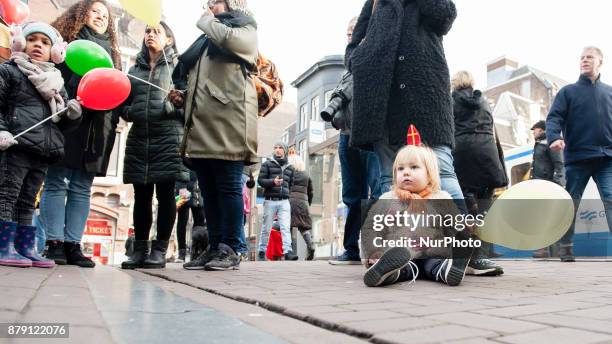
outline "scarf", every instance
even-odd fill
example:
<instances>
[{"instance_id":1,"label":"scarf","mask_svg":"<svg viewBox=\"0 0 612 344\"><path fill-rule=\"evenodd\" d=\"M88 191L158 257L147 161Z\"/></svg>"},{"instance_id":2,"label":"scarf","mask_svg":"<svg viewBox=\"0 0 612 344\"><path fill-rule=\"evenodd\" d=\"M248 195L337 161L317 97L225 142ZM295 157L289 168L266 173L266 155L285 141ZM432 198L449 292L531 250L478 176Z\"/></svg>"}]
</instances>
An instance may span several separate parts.
<instances>
[{"instance_id":1,"label":"scarf","mask_svg":"<svg viewBox=\"0 0 612 344\"><path fill-rule=\"evenodd\" d=\"M281 165L279 166L285 166L287 164L288 160L286 156L286 155L282 157L273 156L273 159Z\"/></svg>"},{"instance_id":2,"label":"scarf","mask_svg":"<svg viewBox=\"0 0 612 344\"><path fill-rule=\"evenodd\" d=\"M64 100L60 94L61 89L65 85L60 71L56 69L54 64L49 62L41 62L33 60L26 54L22 52L13 52L11 59L17 66L23 74L27 76L29 80L35 87L44 100L48 101L52 115L65 108Z\"/></svg>"},{"instance_id":3,"label":"scarf","mask_svg":"<svg viewBox=\"0 0 612 344\"><path fill-rule=\"evenodd\" d=\"M414 193L409 191L400 189L398 186L393 186L393 190L398 199L402 201L418 200L425 199L432 194L432 190L431 186L427 186L424 190L418 193Z\"/></svg>"},{"instance_id":4,"label":"scarf","mask_svg":"<svg viewBox=\"0 0 612 344\"><path fill-rule=\"evenodd\" d=\"M114 64L117 63L113 55L113 51L109 32L101 34L97 33L93 30L87 26L83 26L83 28L77 33L76 39L85 40L91 41L99 45L110 55L112 60Z\"/></svg>"},{"instance_id":5,"label":"scarf","mask_svg":"<svg viewBox=\"0 0 612 344\"><path fill-rule=\"evenodd\" d=\"M206 34L201 34L185 52L178 57L178 63L172 76L174 84L181 88L185 87L187 78L189 71L193 68L208 47L208 56L224 56L232 61L237 60L239 64L241 60L234 55L226 52L217 46L209 40ZM250 24L256 27L257 25L253 17L245 15L242 11L228 11L215 16L221 23L229 27L234 28L244 27Z\"/></svg>"}]
</instances>

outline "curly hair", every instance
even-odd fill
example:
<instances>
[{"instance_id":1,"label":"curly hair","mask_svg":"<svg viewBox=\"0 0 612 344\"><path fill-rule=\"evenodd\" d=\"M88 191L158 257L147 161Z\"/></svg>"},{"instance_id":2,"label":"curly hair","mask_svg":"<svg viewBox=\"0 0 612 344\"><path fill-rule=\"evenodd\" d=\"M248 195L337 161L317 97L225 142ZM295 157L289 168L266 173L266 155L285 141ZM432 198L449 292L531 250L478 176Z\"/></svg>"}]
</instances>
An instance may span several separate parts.
<instances>
[{"instance_id":1,"label":"curly hair","mask_svg":"<svg viewBox=\"0 0 612 344\"><path fill-rule=\"evenodd\" d=\"M77 39L77 35L86 24L88 12L95 3L100 3L107 7L109 13L108 20L108 25L107 32L110 39L112 52L111 55L115 68L121 69L121 60L118 42L118 36L114 24L115 20L110 7L105 0L83 0L76 3L70 7L55 20L50 24L58 30L66 42L71 42Z\"/></svg>"}]
</instances>

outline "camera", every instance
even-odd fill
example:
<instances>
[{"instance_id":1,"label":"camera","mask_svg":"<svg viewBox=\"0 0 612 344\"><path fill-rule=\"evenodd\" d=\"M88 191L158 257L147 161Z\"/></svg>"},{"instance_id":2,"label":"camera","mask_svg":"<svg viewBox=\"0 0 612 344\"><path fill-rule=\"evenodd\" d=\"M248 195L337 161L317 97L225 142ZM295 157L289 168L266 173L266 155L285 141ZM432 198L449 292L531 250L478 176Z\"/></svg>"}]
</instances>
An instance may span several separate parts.
<instances>
[{"instance_id":1,"label":"camera","mask_svg":"<svg viewBox=\"0 0 612 344\"><path fill-rule=\"evenodd\" d=\"M333 127L338 130L341 130L344 125L345 120L344 117L344 111L340 111L345 107L346 102L347 103L345 98L341 92L334 92L327 107L321 111L320 115L323 120L327 122L331 122Z\"/></svg>"}]
</instances>

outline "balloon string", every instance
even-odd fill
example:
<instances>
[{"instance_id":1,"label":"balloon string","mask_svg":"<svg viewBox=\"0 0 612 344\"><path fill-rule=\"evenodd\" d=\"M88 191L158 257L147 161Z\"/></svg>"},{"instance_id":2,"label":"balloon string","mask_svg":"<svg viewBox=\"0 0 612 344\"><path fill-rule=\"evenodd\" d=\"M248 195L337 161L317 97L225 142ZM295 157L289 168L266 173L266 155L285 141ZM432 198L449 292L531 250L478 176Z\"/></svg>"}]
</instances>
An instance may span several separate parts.
<instances>
[{"instance_id":1,"label":"balloon string","mask_svg":"<svg viewBox=\"0 0 612 344\"><path fill-rule=\"evenodd\" d=\"M30 131L46 122L54 117L59 115L64 112L68 110L68 108L67 107L60 111L59 111L40 122L39 122L36 124L17 135L13 137L15 139L25 134Z\"/></svg>"},{"instance_id":2,"label":"balloon string","mask_svg":"<svg viewBox=\"0 0 612 344\"><path fill-rule=\"evenodd\" d=\"M152 86L166 93L170 93L170 91L164 89L152 83L142 79L130 74L127 74L128 77L132 78L147 84Z\"/></svg>"}]
</instances>

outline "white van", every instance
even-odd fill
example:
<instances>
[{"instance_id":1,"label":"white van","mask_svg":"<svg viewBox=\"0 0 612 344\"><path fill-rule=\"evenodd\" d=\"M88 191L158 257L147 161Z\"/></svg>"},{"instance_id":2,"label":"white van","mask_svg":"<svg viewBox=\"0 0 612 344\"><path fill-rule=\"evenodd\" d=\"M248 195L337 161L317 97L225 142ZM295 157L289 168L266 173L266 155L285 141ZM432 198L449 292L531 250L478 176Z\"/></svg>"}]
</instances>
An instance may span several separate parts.
<instances>
[{"instance_id":1,"label":"white van","mask_svg":"<svg viewBox=\"0 0 612 344\"><path fill-rule=\"evenodd\" d=\"M602 201L594 181L591 179L587 185L580 206L576 215L576 223L574 241L574 252L576 256L591 257L612 257L612 237L609 231L604 210ZM506 167L509 181L511 186L522 181L529 179L533 154L533 146L523 146L508 150L504 152ZM512 250L499 246L495 249L504 255L505 258L531 257L532 251L522 251Z\"/></svg>"}]
</instances>

